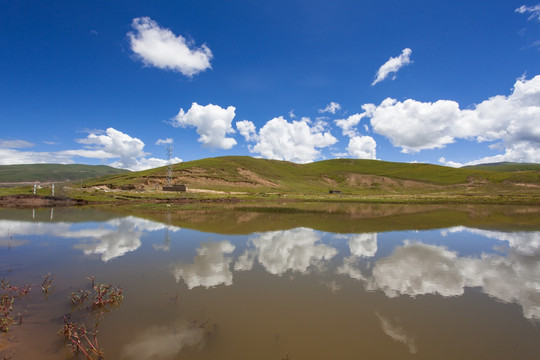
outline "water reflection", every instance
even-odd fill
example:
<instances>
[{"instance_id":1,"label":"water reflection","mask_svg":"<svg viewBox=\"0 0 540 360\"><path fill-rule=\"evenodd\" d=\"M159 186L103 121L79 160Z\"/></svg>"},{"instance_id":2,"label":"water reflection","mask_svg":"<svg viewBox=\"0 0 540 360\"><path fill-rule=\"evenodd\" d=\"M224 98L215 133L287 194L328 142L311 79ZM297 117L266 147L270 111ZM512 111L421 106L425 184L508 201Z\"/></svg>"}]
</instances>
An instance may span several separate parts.
<instances>
[{"instance_id":1,"label":"water reflection","mask_svg":"<svg viewBox=\"0 0 540 360\"><path fill-rule=\"evenodd\" d=\"M106 262L136 250L141 246L141 236L146 232L160 231L164 229L174 232L180 230L179 228L131 216L120 218L116 218L105 222L97 223L90 222L86 223L53 222L31 221L0 220L0 228L8 232L10 237L45 235L77 240L81 243L74 244L73 248L80 250L86 255L96 254L101 256L101 260ZM7 244L19 244L22 240L1 240Z\"/></svg>"},{"instance_id":2,"label":"water reflection","mask_svg":"<svg viewBox=\"0 0 540 360\"><path fill-rule=\"evenodd\" d=\"M239 261L235 265L235 270L242 271L250 270L253 265L255 258L269 273L280 276L288 271L304 273L310 268L320 272L325 263L337 254L337 250L331 246L321 243L320 234L314 230L305 228L297 228L297 229L281 231L274 231L255 235L248 240L249 248L239 257Z\"/></svg>"},{"instance_id":3,"label":"water reflection","mask_svg":"<svg viewBox=\"0 0 540 360\"><path fill-rule=\"evenodd\" d=\"M516 302L522 307L524 317L531 319L540 319L540 258L536 256L524 255L511 246L506 256L484 253L479 257L461 257L454 251L450 250L443 246L437 246L406 240L403 246L395 248L393 253L388 257L378 260L373 267L371 277L362 279L368 290L381 290L389 297L396 297L402 295L414 296L429 294L438 294L444 296L458 296L463 295L467 287L480 287L484 293L505 302ZM499 234L501 238L506 238L506 234Z\"/></svg>"},{"instance_id":4,"label":"water reflection","mask_svg":"<svg viewBox=\"0 0 540 360\"><path fill-rule=\"evenodd\" d=\"M173 325L161 327L152 327L140 334L131 342L125 345L122 351L122 359L128 359L139 360L154 359L158 360L163 359L174 359L182 349L187 348L202 349L207 332L203 326L195 326L185 321Z\"/></svg>"},{"instance_id":5,"label":"water reflection","mask_svg":"<svg viewBox=\"0 0 540 360\"><path fill-rule=\"evenodd\" d=\"M508 303L515 303L521 306L524 318L540 320L540 232L504 232L459 226L445 229L420 232L399 232L352 234L333 234L302 227L294 229L257 233L247 236L237 236L230 240L215 241L211 238L199 243L194 257L180 262L169 261L175 281L183 281L189 290L198 287L209 289L220 285L229 286L233 284L234 273L251 271L256 263L269 274L280 276L287 274L316 274L331 292L340 292L345 278L352 278L366 290L381 292L391 299L401 296L416 297L431 294L447 297L461 296L470 288L476 288L495 299ZM182 231L178 227L129 216L98 222L83 222L79 223L34 221L0 220L0 249L28 245L31 236L45 235L74 240L70 248L89 256L98 256L104 263L141 249L144 235L152 231L165 240L164 245L151 245L156 250L169 250L178 238L170 234ZM465 255L455 248L454 240L465 235L472 237L467 245L477 250ZM385 333L397 336L400 331L390 331L392 322L377 314ZM491 239L491 246L481 248L475 244L475 239ZM399 240L389 241L389 237Z\"/></svg>"},{"instance_id":6,"label":"water reflection","mask_svg":"<svg viewBox=\"0 0 540 360\"><path fill-rule=\"evenodd\" d=\"M403 344L406 345L410 353L413 354L417 353L417 348L415 344L415 339L407 334L407 333L399 323L398 321L392 321L376 312L375 313L376 317L379 319L381 327L384 333L394 340Z\"/></svg>"},{"instance_id":7,"label":"water reflection","mask_svg":"<svg viewBox=\"0 0 540 360\"><path fill-rule=\"evenodd\" d=\"M226 256L234 251L235 247L228 241L222 241L220 242L213 242L203 243L197 250L197 254L193 260L193 264L179 264L174 267L173 274L177 282L183 279L189 289L201 286L208 288L223 284L224 286L232 285L233 274L230 269L230 265L233 260L232 257Z\"/></svg>"}]
</instances>

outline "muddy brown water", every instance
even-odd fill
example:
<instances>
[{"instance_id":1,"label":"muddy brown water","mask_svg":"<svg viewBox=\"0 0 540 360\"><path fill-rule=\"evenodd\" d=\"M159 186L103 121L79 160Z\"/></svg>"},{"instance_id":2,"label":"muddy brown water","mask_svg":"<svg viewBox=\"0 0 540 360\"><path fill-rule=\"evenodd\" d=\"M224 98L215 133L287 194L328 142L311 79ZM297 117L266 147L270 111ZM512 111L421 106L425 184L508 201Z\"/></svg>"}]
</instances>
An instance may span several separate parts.
<instances>
[{"instance_id":1,"label":"muddy brown water","mask_svg":"<svg viewBox=\"0 0 540 360\"><path fill-rule=\"evenodd\" d=\"M22 314L24 323L11 325L9 332L0 334L0 355L9 359L85 359L81 354L74 356L58 332L67 313L92 328L98 319L97 312L81 307L74 309L69 302L70 293L90 288L90 274L99 282L111 283L123 289L124 298L120 306L107 306L99 317L98 340L106 359L454 359L537 359L540 349L540 221L520 225L519 214L535 213L535 209L517 209L515 225L501 227L485 219L494 215L485 209L475 212L476 220L462 225L460 216L450 226L429 228L416 226L414 221L396 221L396 210L390 211L392 222L384 215L370 216L364 206L364 216L343 221L343 232L327 217L333 231L323 230L316 223L305 222L305 213L288 215L281 230L275 216L271 227L259 225L246 226L246 222L272 216L268 213L239 212L241 231L218 232L211 223L205 228L200 214L162 214L161 221L91 209L13 209L0 213L0 276L14 285L32 284L31 294L15 301L12 315ZM55 276L51 293L46 296L40 291L44 276L49 273ZM384 230L374 231L373 218L391 223ZM369 218L365 233L351 225ZM421 212L414 217L435 220ZM189 217L198 219L190 227ZM208 221L216 221L214 213Z\"/></svg>"}]
</instances>

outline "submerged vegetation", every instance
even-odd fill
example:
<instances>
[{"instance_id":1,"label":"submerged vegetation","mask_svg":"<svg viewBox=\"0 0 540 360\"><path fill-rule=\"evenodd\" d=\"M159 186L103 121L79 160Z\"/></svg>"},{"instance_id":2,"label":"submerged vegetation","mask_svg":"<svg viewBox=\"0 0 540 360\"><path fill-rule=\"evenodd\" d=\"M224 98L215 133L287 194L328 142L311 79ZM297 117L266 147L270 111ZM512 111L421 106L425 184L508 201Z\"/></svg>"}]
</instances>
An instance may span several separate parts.
<instances>
[{"instance_id":1,"label":"submerged vegetation","mask_svg":"<svg viewBox=\"0 0 540 360\"><path fill-rule=\"evenodd\" d=\"M29 294L31 290L31 285L17 286L12 285L9 281L2 279L1 284L2 292L0 296L0 332L8 332L11 325L17 321L16 319L12 317L13 306L15 301ZM22 322L22 316L19 312L18 317L18 321L20 325Z\"/></svg>"},{"instance_id":2,"label":"submerged vegetation","mask_svg":"<svg viewBox=\"0 0 540 360\"><path fill-rule=\"evenodd\" d=\"M92 360L105 359L104 351L100 348L98 340L98 329L104 314L109 311L111 306L116 306L120 305L123 299L123 289L116 287L111 284L96 283L93 275L86 278L91 280L91 290L87 289L82 289L71 293L70 298L72 309L70 313L63 316L64 324L57 334L64 336L66 342L74 354L82 353L87 360ZM82 319L75 321L71 319L76 315L81 318L81 312L86 314Z\"/></svg>"}]
</instances>

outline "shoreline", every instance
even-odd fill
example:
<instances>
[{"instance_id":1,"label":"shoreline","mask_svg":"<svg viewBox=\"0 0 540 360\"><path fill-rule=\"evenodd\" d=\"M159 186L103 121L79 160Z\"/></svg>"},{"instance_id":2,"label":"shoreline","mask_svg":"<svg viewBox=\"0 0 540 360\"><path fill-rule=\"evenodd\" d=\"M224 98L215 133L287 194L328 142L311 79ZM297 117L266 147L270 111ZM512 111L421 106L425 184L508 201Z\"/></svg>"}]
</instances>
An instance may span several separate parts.
<instances>
[{"instance_id":1,"label":"shoreline","mask_svg":"<svg viewBox=\"0 0 540 360\"><path fill-rule=\"evenodd\" d=\"M122 205L154 205L158 207L174 204L208 204L212 203L219 204L250 203L255 202L263 204L269 204L283 202L351 203L380 204L399 204L403 205L412 204L428 204L501 205L517 205L540 206L540 196L512 194L475 195L469 194L449 194L445 195L431 194L391 194L369 195L341 195L335 196L307 194L285 194L279 195L257 194L242 195L236 194L213 194L213 196L205 195L174 197L146 196L140 193L116 193L114 197L104 198L97 196L87 195L83 197L73 196L55 196L36 194L9 194L0 196L0 207L7 208L63 207L77 206Z\"/></svg>"}]
</instances>

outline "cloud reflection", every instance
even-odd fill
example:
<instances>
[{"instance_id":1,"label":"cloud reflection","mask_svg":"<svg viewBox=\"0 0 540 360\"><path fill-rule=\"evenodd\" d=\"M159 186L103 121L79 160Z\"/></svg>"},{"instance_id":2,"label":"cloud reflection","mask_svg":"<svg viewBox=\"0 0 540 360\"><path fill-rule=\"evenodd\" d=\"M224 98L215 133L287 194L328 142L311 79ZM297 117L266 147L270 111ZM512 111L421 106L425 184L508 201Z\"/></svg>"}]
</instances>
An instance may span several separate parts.
<instances>
[{"instance_id":1,"label":"cloud reflection","mask_svg":"<svg viewBox=\"0 0 540 360\"><path fill-rule=\"evenodd\" d=\"M414 338L410 337L406 332L399 324L400 323L392 322L375 311L375 314L379 320L382 328L383 332L394 340L401 343L405 344L408 348L410 353L413 354L417 353L417 349Z\"/></svg>"},{"instance_id":2,"label":"cloud reflection","mask_svg":"<svg viewBox=\"0 0 540 360\"><path fill-rule=\"evenodd\" d=\"M136 250L141 246L141 242L140 238L147 232L159 231L165 229L173 232L179 230L179 228L132 216L117 218L101 223L95 223L91 222L85 223L50 222L21 221L9 220L0 220L0 229L8 229L11 236L48 235L70 239L80 239L82 242L73 246L75 249L82 250L85 255L89 255L96 254L101 255L101 260L106 262Z\"/></svg>"},{"instance_id":3,"label":"cloud reflection","mask_svg":"<svg viewBox=\"0 0 540 360\"><path fill-rule=\"evenodd\" d=\"M234 252L235 246L226 240L224 241L203 243L197 250L197 254L194 259L192 264L179 264L173 270L173 274L177 282L183 279L189 289L201 286L208 288L222 284L227 286L232 284L233 275L230 269L232 258L224 255Z\"/></svg>"},{"instance_id":4,"label":"cloud reflection","mask_svg":"<svg viewBox=\"0 0 540 360\"><path fill-rule=\"evenodd\" d=\"M122 359L143 360L161 360L176 359L181 350L185 348L203 348L207 332L203 327L197 326L192 326L186 322L182 322L173 326L165 327L154 327L150 328L135 338L135 340L124 346L122 353Z\"/></svg>"},{"instance_id":5,"label":"cloud reflection","mask_svg":"<svg viewBox=\"0 0 540 360\"><path fill-rule=\"evenodd\" d=\"M325 244L320 243L320 235L314 230L306 228L291 229L293 230L276 231L259 234L249 239L249 243L254 247L248 248L235 264L235 270L250 270L253 265L255 258L269 273L280 276L284 274L288 271L304 273L311 267L320 269L324 263L334 257L337 253L336 249Z\"/></svg>"},{"instance_id":6,"label":"cloud reflection","mask_svg":"<svg viewBox=\"0 0 540 360\"><path fill-rule=\"evenodd\" d=\"M429 245L418 242L405 242L404 246L396 248L391 255L376 262L372 272L372 276L366 281L367 288L371 290L381 290L389 297L404 295L414 296L437 293L443 296L458 296L464 293L466 287L480 287L484 293L508 303L514 302L519 304L522 308L524 317L531 319L540 319L540 260L538 256L532 256L524 255L511 248L506 257L494 254L484 254L480 257L459 257L457 253L442 246Z\"/></svg>"}]
</instances>

